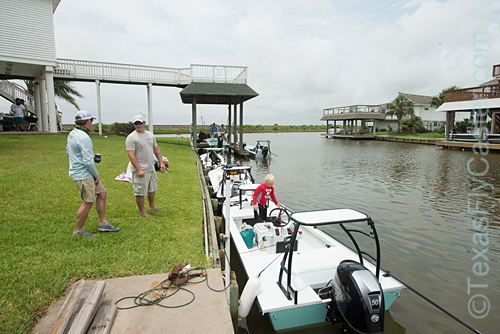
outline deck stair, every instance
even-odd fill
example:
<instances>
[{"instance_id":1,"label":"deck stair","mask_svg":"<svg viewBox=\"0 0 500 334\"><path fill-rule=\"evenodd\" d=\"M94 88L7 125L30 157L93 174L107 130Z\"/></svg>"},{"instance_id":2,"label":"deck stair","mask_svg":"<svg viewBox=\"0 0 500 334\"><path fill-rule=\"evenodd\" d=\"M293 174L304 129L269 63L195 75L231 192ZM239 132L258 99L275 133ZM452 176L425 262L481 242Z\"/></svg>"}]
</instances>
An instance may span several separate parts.
<instances>
[{"instance_id":1,"label":"deck stair","mask_svg":"<svg viewBox=\"0 0 500 334\"><path fill-rule=\"evenodd\" d=\"M34 96L28 92L25 88L15 83L11 82L7 80L0 80L0 95L14 104L16 98L20 98L25 101L25 105L30 113L35 113Z\"/></svg>"}]
</instances>

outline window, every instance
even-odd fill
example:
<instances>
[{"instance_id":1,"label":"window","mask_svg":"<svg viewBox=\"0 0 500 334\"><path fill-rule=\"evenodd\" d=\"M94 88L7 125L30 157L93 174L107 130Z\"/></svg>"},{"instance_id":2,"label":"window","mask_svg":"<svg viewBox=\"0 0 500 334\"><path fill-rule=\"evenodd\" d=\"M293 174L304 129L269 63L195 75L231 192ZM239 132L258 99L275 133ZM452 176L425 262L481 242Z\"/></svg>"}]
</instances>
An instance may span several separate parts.
<instances>
[{"instance_id":1,"label":"window","mask_svg":"<svg viewBox=\"0 0 500 334\"><path fill-rule=\"evenodd\" d=\"M426 108L423 109L428 110L430 109L426 107Z\"/></svg>"}]
</instances>

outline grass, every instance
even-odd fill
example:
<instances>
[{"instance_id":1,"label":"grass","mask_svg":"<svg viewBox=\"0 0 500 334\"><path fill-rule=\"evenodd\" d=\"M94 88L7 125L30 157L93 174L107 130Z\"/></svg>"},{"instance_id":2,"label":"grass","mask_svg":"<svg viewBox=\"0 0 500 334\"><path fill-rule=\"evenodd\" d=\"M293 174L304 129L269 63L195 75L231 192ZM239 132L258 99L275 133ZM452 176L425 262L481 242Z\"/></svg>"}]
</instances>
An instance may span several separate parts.
<instances>
[{"instance_id":1,"label":"grass","mask_svg":"<svg viewBox=\"0 0 500 334\"><path fill-rule=\"evenodd\" d=\"M130 183L112 180L127 169L128 160L125 148L125 137L111 136L107 138L91 135L94 145L94 153L101 153L102 161L97 167L103 183L107 190L107 219L122 230L117 233L99 234L93 238L71 236L76 220L76 212L81 203L76 186L68 175L68 159L65 152L67 134L62 135L0 136L0 192L2 196L0 203L0 250L2 257L0 264L0 333L27 333L57 300L63 297L63 293L69 284L80 279L99 279L169 272L177 263L188 262L193 266L205 265L203 236L201 192L195 160L187 141L183 141L176 138L159 138L158 144L163 154L168 157L170 164L170 173L158 175L160 180L155 203L162 211L155 213L156 218L140 218ZM97 233L98 221L97 212L93 207L85 225L86 230Z\"/></svg>"}]
</instances>

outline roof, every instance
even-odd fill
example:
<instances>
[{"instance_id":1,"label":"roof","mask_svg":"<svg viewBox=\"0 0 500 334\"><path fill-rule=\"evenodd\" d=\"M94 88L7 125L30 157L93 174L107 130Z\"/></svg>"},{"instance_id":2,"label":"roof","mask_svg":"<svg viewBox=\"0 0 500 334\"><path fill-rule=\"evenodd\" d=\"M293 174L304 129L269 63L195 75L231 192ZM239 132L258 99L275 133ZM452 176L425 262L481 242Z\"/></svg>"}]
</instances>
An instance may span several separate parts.
<instances>
[{"instance_id":1,"label":"roof","mask_svg":"<svg viewBox=\"0 0 500 334\"><path fill-rule=\"evenodd\" d=\"M430 105L431 99L432 101L432 96L415 95L411 94L403 93L399 92L398 95L404 95L416 105Z\"/></svg>"},{"instance_id":2,"label":"roof","mask_svg":"<svg viewBox=\"0 0 500 334\"><path fill-rule=\"evenodd\" d=\"M497 85L499 84L499 80L498 78L494 78L490 80L481 84L479 84L480 87L492 85Z\"/></svg>"},{"instance_id":3,"label":"roof","mask_svg":"<svg viewBox=\"0 0 500 334\"><path fill-rule=\"evenodd\" d=\"M476 110L477 111L488 108L489 110L496 109L500 108L500 98L495 98L491 99L487 99L475 100L452 102L447 102L442 104L436 111L446 112L447 111L461 111L463 112Z\"/></svg>"},{"instance_id":4,"label":"roof","mask_svg":"<svg viewBox=\"0 0 500 334\"><path fill-rule=\"evenodd\" d=\"M226 83L193 82L180 92L182 102L186 104L191 104L196 95L196 104L232 104L246 101L259 95L259 94L246 84Z\"/></svg>"}]
</instances>

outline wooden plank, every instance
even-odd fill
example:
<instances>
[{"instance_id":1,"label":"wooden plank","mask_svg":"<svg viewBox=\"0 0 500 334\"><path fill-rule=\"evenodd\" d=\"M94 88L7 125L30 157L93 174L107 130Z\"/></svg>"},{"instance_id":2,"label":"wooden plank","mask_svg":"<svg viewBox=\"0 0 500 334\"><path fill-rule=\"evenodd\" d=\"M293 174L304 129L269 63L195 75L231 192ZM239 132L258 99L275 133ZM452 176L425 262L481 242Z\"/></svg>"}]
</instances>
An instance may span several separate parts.
<instances>
[{"instance_id":1,"label":"wooden plank","mask_svg":"<svg viewBox=\"0 0 500 334\"><path fill-rule=\"evenodd\" d=\"M76 317L68 333L69 334L82 334L86 333L90 323L98 308L100 301L102 302L102 296L106 281L97 281L84 302L82 309L80 311Z\"/></svg>"},{"instance_id":2,"label":"wooden plank","mask_svg":"<svg viewBox=\"0 0 500 334\"><path fill-rule=\"evenodd\" d=\"M82 279L74 284L73 288L68 295L63 305L56 318L56 320L50 330L50 334L63 334L68 324L80 298L82 292L85 285L85 280Z\"/></svg>"},{"instance_id":3,"label":"wooden plank","mask_svg":"<svg viewBox=\"0 0 500 334\"><path fill-rule=\"evenodd\" d=\"M116 315L117 311L116 305L113 304L109 305L105 305L100 307L89 329L88 330L87 334L106 334L110 333L112 325Z\"/></svg>"},{"instance_id":4,"label":"wooden plank","mask_svg":"<svg viewBox=\"0 0 500 334\"><path fill-rule=\"evenodd\" d=\"M229 290L230 288L230 312L232 320L233 325L233 329L237 334L238 332L238 284L236 278L235 272L231 270L231 280Z\"/></svg>"}]
</instances>

